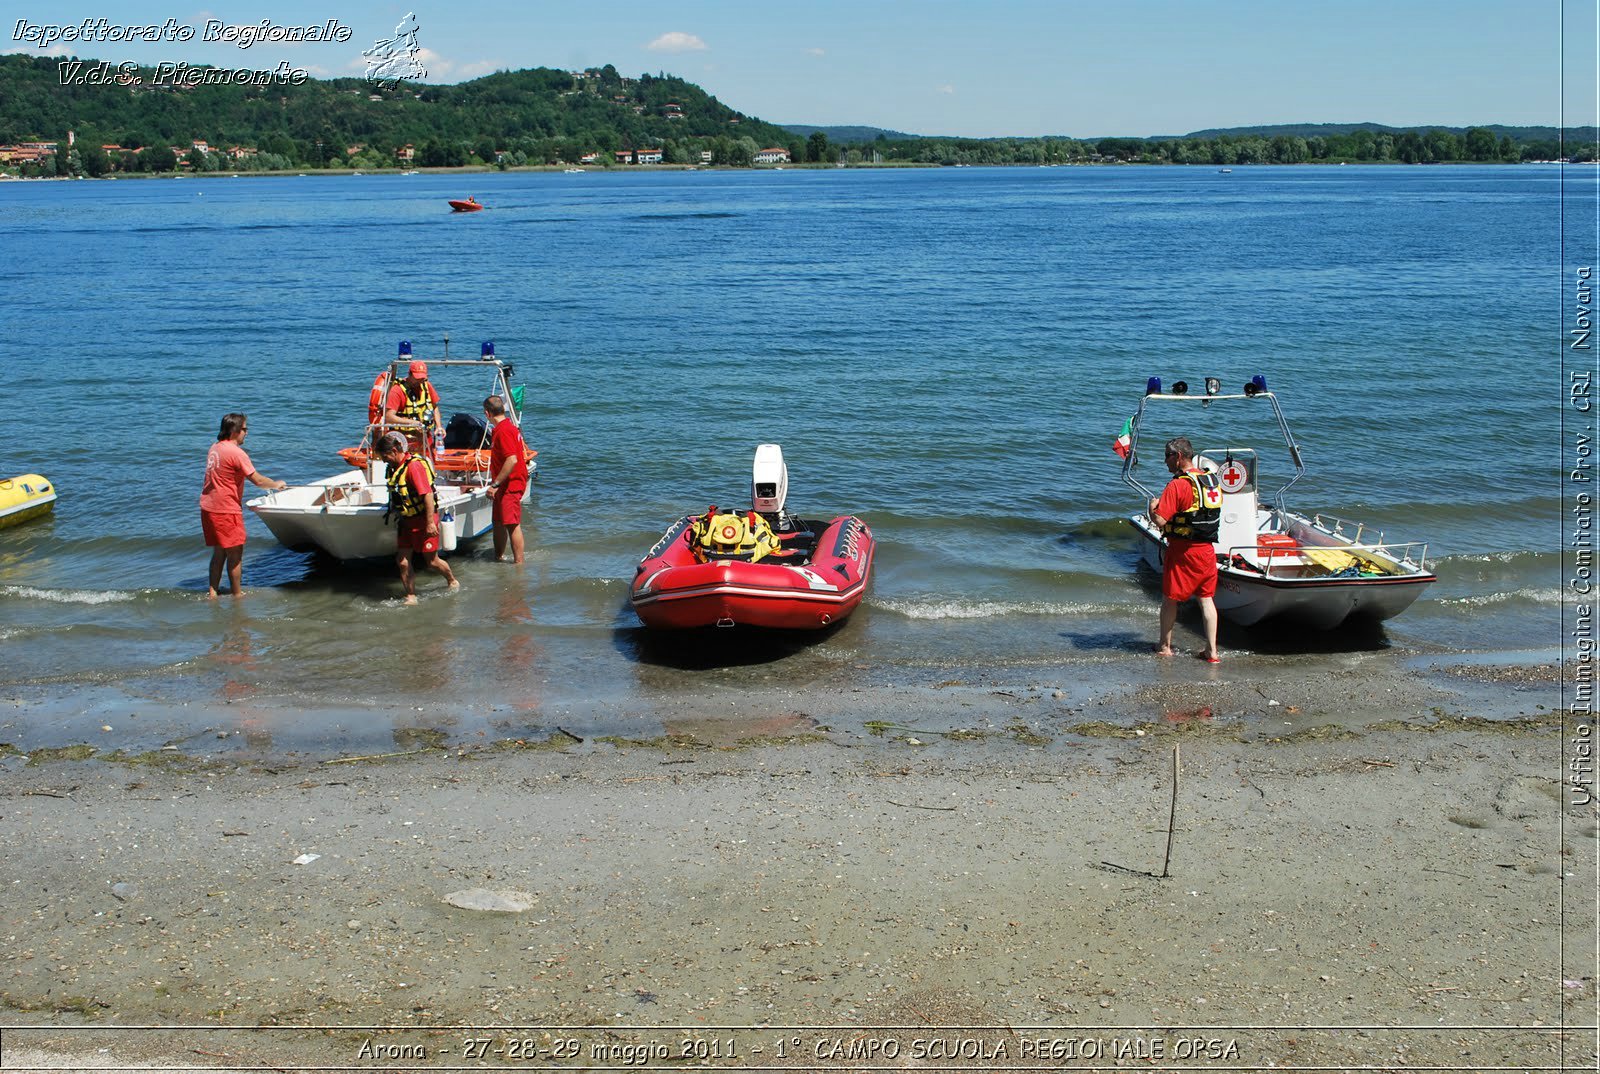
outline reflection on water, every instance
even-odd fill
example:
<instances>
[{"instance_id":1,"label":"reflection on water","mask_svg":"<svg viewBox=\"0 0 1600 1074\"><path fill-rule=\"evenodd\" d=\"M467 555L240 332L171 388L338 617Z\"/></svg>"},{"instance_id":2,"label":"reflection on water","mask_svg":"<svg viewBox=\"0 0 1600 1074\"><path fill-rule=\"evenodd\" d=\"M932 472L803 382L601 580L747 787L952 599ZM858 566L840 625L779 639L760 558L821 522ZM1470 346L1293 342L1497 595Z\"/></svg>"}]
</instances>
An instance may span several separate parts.
<instances>
[{"instance_id":1,"label":"reflection on water","mask_svg":"<svg viewBox=\"0 0 1600 1074\"><path fill-rule=\"evenodd\" d=\"M532 590L525 574L527 568L507 563L500 566L511 575L499 591L494 616L500 640L498 659L505 691L503 698L513 714L513 723L522 726L531 726L537 723L543 697L545 680L544 651L538 640L538 629L535 621Z\"/></svg>"},{"instance_id":2,"label":"reflection on water","mask_svg":"<svg viewBox=\"0 0 1600 1074\"><path fill-rule=\"evenodd\" d=\"M231 703L249 698L255 691L255 678L258 672L258 665L254 655L254 639L245 608L246 601L227 601L230 606L225 613L227 620L221 636L210 652L211 663L222 673L219 695L223 701Z\"/></svg>"}]
</instances>

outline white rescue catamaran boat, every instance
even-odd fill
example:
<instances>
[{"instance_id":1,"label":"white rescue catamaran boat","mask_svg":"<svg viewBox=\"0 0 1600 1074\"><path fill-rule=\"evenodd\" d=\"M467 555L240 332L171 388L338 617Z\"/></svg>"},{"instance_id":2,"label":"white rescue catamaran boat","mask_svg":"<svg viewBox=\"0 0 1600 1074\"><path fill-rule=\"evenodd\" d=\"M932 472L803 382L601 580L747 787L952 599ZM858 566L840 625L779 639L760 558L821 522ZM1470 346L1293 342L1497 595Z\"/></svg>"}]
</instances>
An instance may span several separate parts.
<instances>
[{"instance_id":1,"label":"white rescue catamaran boat","mask_svg":"<svg viewBox=\"0 0 1600 1074\"><path fill-rule=\"evenodd\" d=\"M1422 542L1392 543L1363 525L1316 513L1308 517L1285 508L1284 495L1306 472L1297 444L1264 377L1256 375L1240 394L1224 395L1216 378L1206 378L1204 395L1190 395L1183 381L1173 384L1171 393L1162 393L1160 378L1150 378L1146 393L1130 423L1131 445L1124 458L1123 481L1142 494L1146 509L1129 519L1140 535L1143 560L1159 572L1166 539L1148 517L1148 502L1160 492L1147 487L1136 477L1140 426L1151 403L1205 405L1249 403L1270 405L1296 470L1294 476L1272 494L1270 506L1259 501L1257 485L1257 451L1248 447L1212 447L1196 450L1196 464L1218 474L1223 502L1217 541L1218 579L1215 603L1221 617L1244 626L1279 619L1322 630L1350 622L1386 620L1406 610L1437 577L1427 566L1427 544Z\"/></svg>"},{"instance_id":2,"label":"white rescue catamaran boat","mask_svg":"<svg viewBox=\"0 0 1600 1074\"><path fill-rule=\"evenodd\" d=\"M360 445L339 452L354 467L316 481L263 495L246 502L282 544L296 551L319 551L340 560L391 558L395 553L398 515L390 512L386 466L371 447L386 430L380 408L377 421L368 425ZM488 427L477 415L463 412L453 416L439 454L435 492L440 518L440 548L447 552L492 530L492 495L488 487ZM520 388L513 390L509 383L514 367L495 358L493 344L484 342L480 359L449 359L447 338L445 358L428 360L429 370L467 368L489 372L492 383L485 394L497 394L507 402L507 419L521 425ZM389 366L388 380L380 380L379 388L402 379L412 357L409 342L401 342L399 358ZM536 469L529 460L529 490Z\"/></svg>"}]
</instances>

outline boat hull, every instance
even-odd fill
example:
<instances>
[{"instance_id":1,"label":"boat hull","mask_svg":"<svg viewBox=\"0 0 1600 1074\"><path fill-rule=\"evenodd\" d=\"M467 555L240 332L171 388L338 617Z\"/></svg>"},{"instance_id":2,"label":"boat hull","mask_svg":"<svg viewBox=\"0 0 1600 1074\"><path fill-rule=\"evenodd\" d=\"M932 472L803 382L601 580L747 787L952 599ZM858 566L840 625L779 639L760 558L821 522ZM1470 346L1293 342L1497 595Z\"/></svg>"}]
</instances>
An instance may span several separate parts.
<instances>
[{"instance_id":1,"label":"boat hull","mask_svg":"<svg viewBox=\"0 0 1600 1074\"><path fill-rule=\"evenodd\" d=\"M631 604L644 625L654 629L680 630L714 626L742 626L766 629L817 630L842 621L860 605L869 582L875 547L870 530L858 517L842 516L820 528L809 557L770 557L758 563L729 559L699 562L683 536L693 515L675 523L639 565L631 590Z\"/></svg>"},{"instance_id":2,"label":"boat hull","mask_svg":"<svg viewBox=\"0 0 1600 1074\"><path fill-rule=\"evenodd\" d=\"M283 545L297 551L318 551L337 559L349 561L392 558L396 550L397 517L388 517L388 490L385 484L368 481L365 472L353 470L250 500L247 504ZM441 517L441 550L447 552L462 544L482 536L492 530L492 498L485 487L446 484L442 480L435 489Z\"/></svg>"},{"instance_id":3,"label":"boat hull","mask_svg":"<svg viewBox=\"0 0 1600 1074\"><path fill-rule=\"evenodd\" d=\"M482 204L474 202L457 200L451 200L448 202L453 212L474 212L479 211L483 208Z\"/></svg>"},{"instance_id":4,"label":"boat hull","mask_svg":"<svg viewBox=\"0 0 1600 1074\"><path fill-rule=\"evenodd\" d=\"M1405 611L1438 576L1423 570L1381 577L1277 577L1219 557L1217 592L1214 599L1219 616L1242 627L1272 621L1329 631L1347 624L1384 621ZM1140 534L1142 560L1159 573L1166 541L1142 514L1129 520Z\"/></svg>"},{"instance_id":5,"label":"boat hull","mask_svg":"<svg viewBox=\"0 0 1600 1074\"><path fill-rule=\"evenodd\" d=\"M53 484L47 479L37 474L25 474L0 481L0 529L11 527L43 516L51 512L57 497Z\"/></svg>"}]
</instances>

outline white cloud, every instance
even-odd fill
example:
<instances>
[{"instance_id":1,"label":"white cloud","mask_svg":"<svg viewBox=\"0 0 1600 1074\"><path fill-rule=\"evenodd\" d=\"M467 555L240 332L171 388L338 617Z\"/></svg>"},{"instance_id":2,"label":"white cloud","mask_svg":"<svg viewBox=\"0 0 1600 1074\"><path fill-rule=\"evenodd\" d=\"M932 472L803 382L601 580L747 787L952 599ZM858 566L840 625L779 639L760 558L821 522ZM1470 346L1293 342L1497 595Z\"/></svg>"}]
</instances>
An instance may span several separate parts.
<instances>
[{"instance_id":1,"label":"white cloud","mask_svg":"<svg viewBox=\"0 0 1600 1074\"><path fill-rule=\"evenodd\" d=\"M466 62L452 61L425 47L419 47L416 58L426 70L427 75L421 82L436 82L450 80L470 80L507 67L503 61L486 59ZM347 70L361 72L369 70L368 62L363 57L356 57L344 64Z\"/></svg>"},{"instance_id":2,"label":"white cloud","mask_svg":"<svg viewBox=\"0 0 1600 1074\"><path fill-rule=\"evenodd\" d=\"M808 55L815 57L821 57L825 55L825 50L821 48L808 48L803 51Z\"/></svg>"},{"instance_id":3,"label":"white cloud","mask_svg":"<svg viewBox=\"0 0 1600 1074\"><path fill-rule=\"evenodd\" d=\"M646 46L649 51L676 53L708 50L708 45L696 35L676 31L661 34Z\"/></svg>"},{"instance_id":4,"label":"white cloud","mask_svg":"<svg viewBox=\"0 0 1600 1074\"><path fill-rule=\"evenodd\" d=\"M950 95L955 93L954 85L948 84L937 87L937 93Z\"/></svg>"},{"instance_id":5,"label":"white cloud","mask_svg":"<svg viewBox=\"0 0 1600 1074\"><path fill-rule=\"evenodd\" d=\"M445 59L437 53L425 47L419 47L416 56L417 61L425 68L430 79L445 79L455 67L454 63Z\"/></svg>"}]
</instances>

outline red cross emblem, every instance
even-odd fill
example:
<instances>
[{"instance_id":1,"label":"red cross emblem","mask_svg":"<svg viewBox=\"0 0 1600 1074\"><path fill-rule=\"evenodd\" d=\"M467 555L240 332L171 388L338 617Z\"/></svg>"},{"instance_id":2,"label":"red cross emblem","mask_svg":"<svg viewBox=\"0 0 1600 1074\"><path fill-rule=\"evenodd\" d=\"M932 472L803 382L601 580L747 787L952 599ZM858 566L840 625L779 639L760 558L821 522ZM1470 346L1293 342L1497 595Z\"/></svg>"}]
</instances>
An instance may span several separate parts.
<instances>
[{"instance_id":1,"label":"red cross emblem","mask_svg":"<svg viewBox=\"0 0 1600 1074\"><path fill-rule=\"evenodd\" d=\"M1237 463L1230 461L1219 473L1219 482L1223 491L1231 493L1241 490L1247 482L1247 470Z\"/></svg>"}]
</instances>

